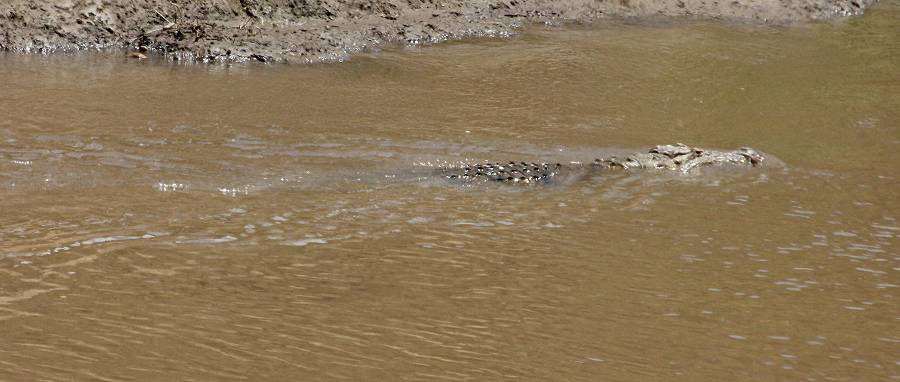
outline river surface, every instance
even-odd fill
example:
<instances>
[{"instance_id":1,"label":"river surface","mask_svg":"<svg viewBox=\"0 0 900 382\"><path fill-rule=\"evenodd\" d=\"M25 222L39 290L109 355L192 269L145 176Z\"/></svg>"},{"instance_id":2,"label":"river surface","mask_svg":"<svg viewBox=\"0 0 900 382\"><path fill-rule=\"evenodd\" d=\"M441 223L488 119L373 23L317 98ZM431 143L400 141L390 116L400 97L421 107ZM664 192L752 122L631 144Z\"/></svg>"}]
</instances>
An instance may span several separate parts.
<instances>
[{"instance_id":1,"label":"river surface","mask_svg":"<svg viewBox=\"0 0 900 382\"><path fill-rule=\"evenodd\" d=\"M104 54L44 57L0 55L0 381L203 381L215 380L546 381L883 381L900 379L900 22L900 5L894 0L844 22L788 27L761 27L705 22L636 24L614 22L590 27L535 26L514 39L469 41L371 53L341 64L300 66L190 66ZM724 149L750 146L771 155L767 166L735 173L711 172L690 176L655 173L599 173L547 186L457 185L432 175L434 163L492 160L590 161L598 156L677 142Z\"/></svg>"}]
</instances>

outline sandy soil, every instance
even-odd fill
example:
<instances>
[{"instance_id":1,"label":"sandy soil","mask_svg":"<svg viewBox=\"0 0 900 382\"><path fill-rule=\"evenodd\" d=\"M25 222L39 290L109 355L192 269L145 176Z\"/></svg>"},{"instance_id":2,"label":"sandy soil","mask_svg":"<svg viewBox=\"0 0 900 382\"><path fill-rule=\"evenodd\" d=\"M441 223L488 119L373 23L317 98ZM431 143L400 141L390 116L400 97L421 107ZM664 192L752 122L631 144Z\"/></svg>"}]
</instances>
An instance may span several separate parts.
<instances>
[{"instance_id":1,"label":"sandy soil","mask_svg":"<svg viewBox=\"0 0 900 382\"><path fill-rule=\"evenodd\" d=\"M606 18L693 17L769 23L788 23L858 15L876 0L442 0L54 0L5 0L0 5L0 50L28 53L43 53L111 48L159 52L172 59L207 61L242 61L247 60L297 62L340 60L355 52L389 44L422 44L472 36L501 36L509 34L525 22L592 22Z\"/></svg>"}]
</instances>

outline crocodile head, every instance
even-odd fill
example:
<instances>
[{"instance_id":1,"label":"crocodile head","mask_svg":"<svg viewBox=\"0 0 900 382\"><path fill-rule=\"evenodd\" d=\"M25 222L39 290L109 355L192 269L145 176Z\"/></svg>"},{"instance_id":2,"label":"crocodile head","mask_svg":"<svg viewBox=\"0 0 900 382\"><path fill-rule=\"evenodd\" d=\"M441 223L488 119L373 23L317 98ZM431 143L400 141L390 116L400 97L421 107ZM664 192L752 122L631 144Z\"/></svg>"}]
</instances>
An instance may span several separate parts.
<instances>
[{"instance_id":1,"label":"crocodile head","mask_svg":"<svg viewBox=\"0 0 900 382\"><path fill-rule=\"evenodd\" d=\"M699 150L686 145L682 143L677 143L674 145L660 145L656 146L649 151L649 153L653 153L660 154L664 155L670 158L674 158L679 157L685 155L690 155L700 151Z\"/></svg>"},{"instance_id":2,"label":"crocodile head","mask_svg":"<svg viewBox=\"0 0 900 382\"><path fill-rule=\"evenodd\" d=\"M751 148L747 147L741 147L738 152L749 160L752 166L757 166L765 159L763 155Z\"/></svg>"}]
</instances>

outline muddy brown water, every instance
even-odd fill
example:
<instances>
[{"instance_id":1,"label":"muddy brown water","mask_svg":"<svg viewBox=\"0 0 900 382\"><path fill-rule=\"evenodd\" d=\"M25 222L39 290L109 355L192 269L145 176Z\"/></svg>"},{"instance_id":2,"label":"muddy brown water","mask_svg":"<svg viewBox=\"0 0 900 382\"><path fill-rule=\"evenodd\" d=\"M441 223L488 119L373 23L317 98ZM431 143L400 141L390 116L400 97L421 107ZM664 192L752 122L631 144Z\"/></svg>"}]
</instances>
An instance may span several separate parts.
<instances>
[{"instance_id":1,"label":"muddy brown water","mask_svg":"<svg viewBox=\"0 0 900 382\"><path fill-rule=\"evenodd\" d=\"M783 28L699 23L534 28L512 40L483 40L380 52L335 65L291 66L186 66L108 56L0 57L0 363L0 380L502 380L714 381L731 380L883 381L900 378L900 221L900 130L900 5L886 1L862 17L838 23ZM604 154L679 141L706 147L752 146L781 160L752 171L683 177L660 174L601 174L546 187L455 186L430 177L428 162L471 160L587 161Z\"/></svg>"}]
</instances>

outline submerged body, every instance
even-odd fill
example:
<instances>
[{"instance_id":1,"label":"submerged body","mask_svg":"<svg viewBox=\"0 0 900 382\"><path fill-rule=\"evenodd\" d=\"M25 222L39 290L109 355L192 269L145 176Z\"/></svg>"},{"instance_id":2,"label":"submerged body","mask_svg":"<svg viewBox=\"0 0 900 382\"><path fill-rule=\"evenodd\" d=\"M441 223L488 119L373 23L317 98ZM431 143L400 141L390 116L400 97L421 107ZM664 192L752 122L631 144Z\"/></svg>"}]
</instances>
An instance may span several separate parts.
<instances>
[{"instance_id":1,"label":"submerged body","mask_svg":"<svg viewBox=\"0 0 900 382\"><path fill-rule=\"evenodd\" d=\"M570 175L585 175L594 171L621 169L626 170L664 170L687 174L697 173L701 167L713 166L743 168L758 166L764 159L763 155L753 149L745 147L735 150L726 151L693 147L680 143L672 145L659 145L652 148L645 153L634 153L622 158L614 156L596 159L588 166L576 163L567 165L558 164L517 162L472 164L442 170L442 174L448 179L467 183L491 181L522 184L550 184L563 173L571 173Z\"/></svg>"}]
</instances>

